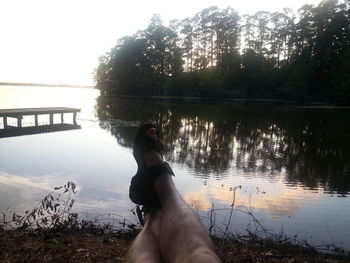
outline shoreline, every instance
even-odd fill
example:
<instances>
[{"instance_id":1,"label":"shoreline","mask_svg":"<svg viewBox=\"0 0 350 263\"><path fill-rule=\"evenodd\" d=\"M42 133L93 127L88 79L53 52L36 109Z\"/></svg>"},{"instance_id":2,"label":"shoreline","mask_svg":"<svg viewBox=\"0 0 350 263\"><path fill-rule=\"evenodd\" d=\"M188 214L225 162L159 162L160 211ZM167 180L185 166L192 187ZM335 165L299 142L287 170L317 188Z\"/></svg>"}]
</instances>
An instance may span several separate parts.
<instances>
[{"instance_id":1,"label":"shoreline","mask_svg":"<svg viewBox=\"0 0 350 263\"><path fill-rule=\"evenodd\" d=\"M33 87L52 87L71 88L90 88L92 89L96 87L92 86L86 85L66 84L54 84L36 83L24 83L6 82L0 82L0 87L3 86L14 86Z\"/></svg>"},{"instance_id":2,"label":"shoreline","mask_svg":"<svg viewBox=\"0 0 350 263\"><path fill-rule=\"evenodd\" d=\"M225 98L195 97L173 96L142 96L120 95L102 95L100 94L99 98L104 99L121 99L125 100L146 101L164 102L177 103L193 103L195 102L200 103L219 104L217 103L233 104L262 105L289 106L299 108L310 108L343 109L350 109L350 104L341 102L331 101L327 102L323 101L304 101L296 100L274 99L266 99L232 98Z\"/></svg>"},{"instance_id":3,"label":"shoreline","mask_svg":"<svg viewBox=\"0 0 350 263\"><path fill-rule=\"evenodd\" d=\"M0 262L93 262L123 262L123 259L126 254L131 243L139 231L139 229L124 229L117 231L111 231L105 226L97 226L93 224L86 224L84 228L72 229L64 227L60 227L51 229L11 230L0 230ZM350 252L333 250L333 254L322 253L310 246L304 246L293 243L291 239L286 239L283 237L279 240L268 239L263 239L252 234L245 236L229 236L226 238L212 237L218 254L223 263L230 262L305 262L313 263L316 262L328 262L337 263L350 261Z\"/></svg>"}]
</instances>

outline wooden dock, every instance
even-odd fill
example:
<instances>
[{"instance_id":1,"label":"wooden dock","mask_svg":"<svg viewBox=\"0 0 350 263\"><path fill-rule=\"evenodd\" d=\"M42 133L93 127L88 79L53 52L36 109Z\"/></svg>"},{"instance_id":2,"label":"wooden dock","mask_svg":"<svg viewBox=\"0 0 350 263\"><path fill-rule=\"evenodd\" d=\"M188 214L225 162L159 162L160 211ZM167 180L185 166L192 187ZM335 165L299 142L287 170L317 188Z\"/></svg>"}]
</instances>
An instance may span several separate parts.
<instances>
[{"instance_id":1,"label":"wooden dock","mask_svg":"<svg viewBox=\"0 0 350 263\"><path fill-rule=\"evenodd\" d=\"M47 133L59 132L61 131L76 130L81 129L81 126L79 125L60 123L61 124L48 125L32 126L19 128L1 129L0 130L0 138L14 137L27 135L31 135Z\"/></svg>"},{"instance_id":2,"label":"wooden dock","mask_svg":"<svg viewBox=\"0 0 350 263\"><path fill-rule=\"evenodd\" d=\"M35 125L31 127L35 127L40 126L38 122L38 115L49 115L50 125L54 125L54 114L61 114L61 123L64 123L64 114L69 113L73 113L73 125L77 125L76 120L77 113L81 110L76 108L58 107L49 107L47 108L30 108L8 109L0 109L0 116L3 120L4 129L22 128L22 122L23 116L34 116L35 120ZM8 125L8 118L17 118L17 126L12 126Z\"/></svg>"}]
</instances>

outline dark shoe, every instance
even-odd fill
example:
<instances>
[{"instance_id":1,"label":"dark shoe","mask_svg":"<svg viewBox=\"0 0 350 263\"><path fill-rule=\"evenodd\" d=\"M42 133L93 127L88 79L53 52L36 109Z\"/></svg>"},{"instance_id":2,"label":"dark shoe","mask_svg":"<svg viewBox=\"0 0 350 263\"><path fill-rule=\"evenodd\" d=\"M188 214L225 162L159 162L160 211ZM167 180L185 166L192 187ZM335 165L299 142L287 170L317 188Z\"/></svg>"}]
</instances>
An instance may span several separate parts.
<instances>
[{"instance_id":1,"label":"dark shoe","mask_svg":"<svg viewBox=\"0 0 350 263\"><path fill-rule=\"evenodd\" d=\"M154 150L160 153L163 151L163 145L160 140L156 141L153 139L147 136L146 133L149 129L154 128L156 129L156 134L159 139L160 135L158 130L156 126L151 123L144 123L139 129L136 136L133 147L133 155L138 165L138 171L140 170L144 170L146 166L143 159L143 154L146 152Z\"/></svg>"},{"instance_id":2,"label":"dark shoe","mask_svg":"<svg viewBox=\"0 0 350 263\"><path fill-rule=\"evenodd\" d=\"M132 201L137 204L145 206L148 209L156 208L160 208L160 202L153 185L156 178L163 173L167 173L174 174L168 163L164 162L155 166L147 167L143 159L143 153L150 151L156 151L161 153L163 149L163 146L160 140L155 140L147 136L146 133L149 129L154 128L156 129L157 136L159 139L159 133L155 125L148 123L144 123L140 128L136 136L133 148L133 154L136 161L138 165L138 169L136 175L132 177L131 184L129 190L129 196Z\"/></svg>"}]
</instances>

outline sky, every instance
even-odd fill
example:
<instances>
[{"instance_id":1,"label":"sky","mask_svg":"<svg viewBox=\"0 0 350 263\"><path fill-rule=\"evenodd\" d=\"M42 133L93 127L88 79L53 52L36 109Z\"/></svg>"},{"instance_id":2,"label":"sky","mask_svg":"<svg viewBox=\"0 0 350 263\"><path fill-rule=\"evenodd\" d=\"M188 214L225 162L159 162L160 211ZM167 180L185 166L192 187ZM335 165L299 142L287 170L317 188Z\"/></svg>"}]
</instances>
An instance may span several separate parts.
<instances>
[{"instance_id":1,"label":"sky","mask_svg":"<svg viewBox=\"0 0 350 263\"><path fill-rule=\"evenodd\" d=\"M281 11L285 7L290 7L295 11L305 4L318 4L320 0L192 0L178 0L174 1L162 0L129 0L125 1L115 0L0 0L0 82L17 82L59 84L93 85L93 71L98 66L98 57L109 51L116 44L118 39L126 35L130 35L147 27L149 21L153 14L160 14L165 24L173 19L181 19L192 16L205 8L216 5L220 8L232 7L240 14L253 14L258 11Z\"/></svg>"}]
</instances>

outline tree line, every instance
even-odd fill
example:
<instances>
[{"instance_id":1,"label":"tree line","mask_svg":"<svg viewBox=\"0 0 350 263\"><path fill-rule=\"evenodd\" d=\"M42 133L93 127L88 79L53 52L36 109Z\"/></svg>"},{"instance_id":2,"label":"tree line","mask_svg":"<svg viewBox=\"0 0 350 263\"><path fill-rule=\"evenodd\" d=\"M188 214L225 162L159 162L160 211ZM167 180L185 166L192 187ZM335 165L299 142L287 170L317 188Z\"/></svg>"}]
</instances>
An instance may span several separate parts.
<instances>
[{"instance_id":1,"label":"tree line","mask_svg":"<svg viewBox=\"0 0 350 263\"><path fill-rule=\"evenodd\" d=\"M162 96L177 96L260 99L317 100L331 100L350 101L350 0L324 0L318 6L304 5L296 13L287 7L281 12L260 11L252 15L240 15L230 7L223 9L213 6L205 9L191 17L181 20L172 20L168 27L164 25L159 15L153 16L147 28L132 35L121 38L111 51L100 57L98 66L95 72L96 87L101 90L101 95Z\"/></svg>"}]
</instances>

